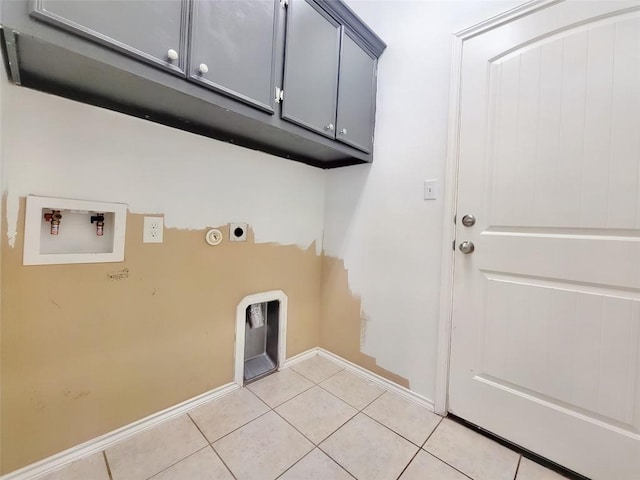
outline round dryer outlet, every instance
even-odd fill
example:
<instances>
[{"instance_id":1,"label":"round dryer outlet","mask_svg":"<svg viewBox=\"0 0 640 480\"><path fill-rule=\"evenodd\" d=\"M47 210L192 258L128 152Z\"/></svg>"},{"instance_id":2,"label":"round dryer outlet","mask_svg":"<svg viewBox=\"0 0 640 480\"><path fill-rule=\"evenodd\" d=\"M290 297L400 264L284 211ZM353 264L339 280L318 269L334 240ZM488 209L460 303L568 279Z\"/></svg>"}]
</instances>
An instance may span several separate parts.
<instances>
[{"instance_id":1,"label":"round dryer outlet","mask_svg":"<svg viewBox=\"0 0 640 480\"><path fill-rule=\"evenodd\" d=\"M222 234L220 230L216 229L211 229L209 230L208 230L205 236L205 240L209 245L214 246L219 245L222 241Z\"/></svg>"}]
</instances>

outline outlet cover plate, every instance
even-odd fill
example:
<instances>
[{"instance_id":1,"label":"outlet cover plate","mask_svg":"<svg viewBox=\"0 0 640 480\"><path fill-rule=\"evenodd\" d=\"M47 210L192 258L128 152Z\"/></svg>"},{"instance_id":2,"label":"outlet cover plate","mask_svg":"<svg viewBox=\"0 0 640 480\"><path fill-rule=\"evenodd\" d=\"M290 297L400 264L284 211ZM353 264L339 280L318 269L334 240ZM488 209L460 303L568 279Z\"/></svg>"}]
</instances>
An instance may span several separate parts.
<instances>
[{"instance_id":1,"label":"outlet cover plate","mask_svg":"<svg viewBox=\"0 0 640 480\"><path fill-rule=\"evenodd\" d=\"M144 216L143 239L143 243L163 243L163 232L164 226L163 217L152 217Z\"/></svg>"},{"instance_id":2,"label":"outlet cover plate","mask_svg":"<svg viewBox=\"0 0 640 480\"><path fill-rule=\"evenodd\" d=\"M245 223L229 223L229 238L231 242L247 242L247 233L248 225Z\"/></svg>"}]
</instances>

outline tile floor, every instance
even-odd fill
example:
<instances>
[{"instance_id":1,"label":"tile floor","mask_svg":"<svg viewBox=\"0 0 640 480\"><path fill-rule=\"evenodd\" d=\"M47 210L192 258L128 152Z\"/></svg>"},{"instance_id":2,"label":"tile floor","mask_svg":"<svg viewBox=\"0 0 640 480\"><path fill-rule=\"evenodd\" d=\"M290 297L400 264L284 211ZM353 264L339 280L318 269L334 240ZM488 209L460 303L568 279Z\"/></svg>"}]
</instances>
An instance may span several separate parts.
<instances>
[{"instance_id":1,"label":"tile floor","mask_svg":"<svg viewBox=\"0 0 640 480\"><path fill-rule=\"evenodd\" d=\"M455 422L437 416L422 407L345 370L325 357L316 356L274 374L110 447L104 451L74 463L38 480L271 480L277 478L283 480L391 480L559 480L563 477L476 433Z\"/></svg>"}]
</instances>

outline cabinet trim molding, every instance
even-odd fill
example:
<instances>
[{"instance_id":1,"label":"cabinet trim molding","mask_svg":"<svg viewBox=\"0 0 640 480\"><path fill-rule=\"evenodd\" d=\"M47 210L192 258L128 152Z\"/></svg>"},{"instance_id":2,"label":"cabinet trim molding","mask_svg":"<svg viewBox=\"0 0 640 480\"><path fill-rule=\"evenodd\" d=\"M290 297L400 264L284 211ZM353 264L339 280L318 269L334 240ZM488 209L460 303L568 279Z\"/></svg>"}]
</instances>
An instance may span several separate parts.
<instances>
[{"instance_id":1,"label":"cabinet trim molding","mask_svg":"<svg viewBox=\"0 0 640 480\"><path fill-rule=\"evenodd\" d=\"M348 25L352 32L359 42L378 58L386 48L386 43L370 29L366 27L362 19L355 14L345 3L329 0L312 0L342 24Z\"/></svg>"}]
</instances>

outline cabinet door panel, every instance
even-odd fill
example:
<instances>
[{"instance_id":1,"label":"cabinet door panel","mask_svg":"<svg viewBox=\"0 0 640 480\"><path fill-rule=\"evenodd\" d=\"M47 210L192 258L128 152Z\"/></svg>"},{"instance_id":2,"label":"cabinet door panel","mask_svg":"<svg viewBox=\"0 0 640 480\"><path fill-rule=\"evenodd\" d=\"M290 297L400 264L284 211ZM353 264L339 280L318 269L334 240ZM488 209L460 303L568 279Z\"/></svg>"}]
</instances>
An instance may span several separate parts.
<instances>
[{"instance_id":1,"label":"cabinet door panel","mask_svg":"<svg viewBox=\"0 0 640 480\"><path fill-rule=\"evenodd\" d=\"M186 64L186 25L188 14L188 5L186 0L139 0L133 1L105 0L80 1L74 0L37 0L31 15L39 19L144 60L161 66L177 73L184 73ZM177 58L169 59L169 50L175 51Z\"/></svg>"},{"instance_id":2,"label":"cabinet door panel","mask_svg":"<svg viewBox=\"0 0 640 480\"><path fill-rule=\"evenodd\" d=\"M305 0L292 0L289 4L285 58L283 118L332 138L335 138L335 125L339 53L341 26Z\"/></svg>"},{"instance_id":3,"label":"cabinet door panel","mask_svg":"<svg viewBox=\"0 0 640 480\"><path fill-rule=\"evenodd\" d=\"M371 154L373 144L373 132L375 116L376 72L376 58L359 46L346 32L343 38L340 65L340 76L338 96L337 131L336 139Z\"/></svg>"},{"instance_id":4,"label":"cabinet door panel","mask_svg":"<svg viewBox=\"0 0 640 480\"><path fill-rule=\"evenodd\" d=\"M194 4L191 35L189 78L194 81L273 113L275 94L275 57L277 44L278 12L278 0L196 0ZM201 63L207 66L206 73L200 71Z\"/></svg>"}]
</instances>

